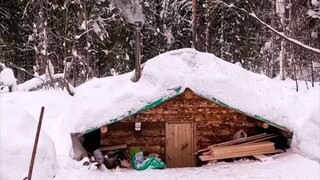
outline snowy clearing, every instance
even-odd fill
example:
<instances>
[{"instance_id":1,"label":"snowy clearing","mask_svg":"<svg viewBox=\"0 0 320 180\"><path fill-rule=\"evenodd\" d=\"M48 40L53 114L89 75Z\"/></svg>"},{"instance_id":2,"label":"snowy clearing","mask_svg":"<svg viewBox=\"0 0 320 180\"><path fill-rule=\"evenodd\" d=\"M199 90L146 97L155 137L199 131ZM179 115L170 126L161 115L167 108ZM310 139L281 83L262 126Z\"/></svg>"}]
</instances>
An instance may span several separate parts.
<instances>
[{"instance_id":1,"label":"snowy clearing","mask_svg":"<svg viewBox=\"0 0 320 180\"><path fill-rule=\"evenodd\" d=\"M188 49L184 49L160 55L150 60L145 64L141 79L135 84L131 80L133 73L93 80L77 88L75 97L69 96L67 92L58 90L27 92L2 93L0 103L1 111L1 176L5 179L15 179L26 176L27 169L26 165L20 167L19 164L28 164L31 156L31 150L34 140L35 126L18 125L26 120L33 119L38 120L41 106L45 106L42 135L39 137L47 141L45 130L53 141L57 155L57 164L52 158L37 160L36 164L50 163L58 166L55 179L63 180L68 179L147 179L155 178L168 179L211 179L215 178L222 179L320 179L320 105L320 94L319 83L313 88L306 90L300 81L300 92L295 92L295 82L291 80L283 81L276 79L270 79L262 75L255 74L245 70L238 66L225 62L211 54L203 53ZM184 168L142 171L119 169L113 170L89 168L72 159L69 155L71 148L70 132L79 132L105 123L109 120L124 115L130 110L138 109L158 98L170 96L172 89L179 86L183 89L188 87L201 95L214 97L245 112L257 114L292 130L294 134L292 148L289 152L274 156L274 161L263 162L253 161L240 161L232 163L220 163L199 168ZM21 139L16 136L3 133L5 129L17 130L23 134L26 133L23 146L30 146L30 153L19 151L20 146L9 146L12 140ZM11 166L9 171L5 170L5 164L16 156L24 158L18 158L13 165L18 165L21 169ZM40 177L39 179L48 179L49 173ZM13 117L18 117L19 121L12 121ZM26 111L34 117L27 117ZM25 110L15 107L17 106L24 108ZM44 169L39 171L48 172Z\"/></svg>"}]
</instances>

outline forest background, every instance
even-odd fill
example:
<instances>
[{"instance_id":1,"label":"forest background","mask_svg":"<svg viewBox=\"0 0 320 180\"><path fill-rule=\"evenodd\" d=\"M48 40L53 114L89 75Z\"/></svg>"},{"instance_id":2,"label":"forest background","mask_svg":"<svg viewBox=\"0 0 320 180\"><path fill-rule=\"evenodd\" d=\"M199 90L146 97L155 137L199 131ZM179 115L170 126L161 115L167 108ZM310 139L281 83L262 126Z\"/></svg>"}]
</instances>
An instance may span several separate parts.
<instances>
[{"instance_id":1,"label":"forest background","mask_svg":"<svg viewBox=\"0 0 320 180\"><path fill-rule=\"evenodd\" d=\"M126 73L134 69L135 49L135 22L142 22L141 41L141 58L143 62L164 52L180 48L193 47L200 51L212 53L221 58L232 63L237 63L247 70L265 75L271 78L280 77L280 79L290 78L294 80L320 81L320 1L314 0L196 0L196 18L193 30L192 11L192 0L9 0L0 0L0 70L6 67L13 69L18 84L35 77L39 77L44 74L52 82L56 82L55 77L63 78L59 86L70 85L76 87L95 77L103 77ZM281 35L291 38L299 44L292 43L281 37ZM196 42L192 41L192 34L196 34ZM272 32L270 27L274 28L279 34ZM311 47L317 51L311 51L307 47ZM62 76L53 76L56 74L62 74Z\"/></svg>"}]
</instances>

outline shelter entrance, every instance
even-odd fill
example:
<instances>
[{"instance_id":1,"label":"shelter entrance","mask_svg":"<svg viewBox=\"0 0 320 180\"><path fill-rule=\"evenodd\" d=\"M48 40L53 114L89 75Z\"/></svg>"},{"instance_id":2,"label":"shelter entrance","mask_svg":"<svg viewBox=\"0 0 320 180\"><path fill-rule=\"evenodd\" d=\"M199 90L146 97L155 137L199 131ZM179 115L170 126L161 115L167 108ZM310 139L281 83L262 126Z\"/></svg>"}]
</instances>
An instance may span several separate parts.
<instances>
[{"instance_id":1,"label":"shelter entrance","mask_svg":"<svg viewBox=\"0 0 320 180\"><path fill-rule=\"evenodd\" d=\"M165 156L167 167L171 168L172 167L191 167L195 166L194 151L194 123L190 122L185 122L187 123L178 122L180 123L166 123L165 130L166 133Z\"/></svg>"}]
</instances>

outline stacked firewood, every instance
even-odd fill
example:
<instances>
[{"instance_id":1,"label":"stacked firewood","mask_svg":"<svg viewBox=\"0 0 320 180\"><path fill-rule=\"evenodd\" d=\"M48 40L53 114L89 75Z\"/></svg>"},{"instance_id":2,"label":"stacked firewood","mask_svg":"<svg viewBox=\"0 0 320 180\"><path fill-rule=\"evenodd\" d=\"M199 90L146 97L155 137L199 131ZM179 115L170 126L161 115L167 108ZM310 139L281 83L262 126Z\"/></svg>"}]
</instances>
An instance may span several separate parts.
<instances>
[{"instance_id":1,"label":"stacked firewood","mask_svg":"<svg viewBox=\"0 0 320 180\"><path fill-rule=\"evenodd\" d=\"M279 136L274 134L268 134L264 133L262 134L245 137L217 144L211 145L204 149L198 150L197 153L201 161L215 161L221 159L225 159L243 157L260 155L269 154L273 154L283 152L283 149L276 149L273 142L265 141Z\"/></svg>"}]
</instances>

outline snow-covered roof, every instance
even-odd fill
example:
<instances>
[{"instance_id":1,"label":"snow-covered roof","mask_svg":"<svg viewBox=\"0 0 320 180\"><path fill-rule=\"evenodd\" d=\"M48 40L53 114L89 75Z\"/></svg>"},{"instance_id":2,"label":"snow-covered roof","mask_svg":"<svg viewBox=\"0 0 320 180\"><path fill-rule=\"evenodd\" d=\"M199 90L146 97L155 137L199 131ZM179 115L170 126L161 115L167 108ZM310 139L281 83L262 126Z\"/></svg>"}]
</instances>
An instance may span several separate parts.
<instances>
[{"instance_id":1,"label":"snow-covered roof","mask_svg":"<svg viewBox=\"0 0 320 180\"><path fill-rule=\"evenodd\" d=\"M131 81L134 72L121 75L98 79L93 80L78 87L69 112L78 112L76 113L70 113L68 117L72 122L72 132L85 132L88 130L106 125L138 112L143 109L147 109L172 97L183 92L188 87L197 94L219 103L220 102L237 110L264 120L268 120L272 123L286 128L292 130L295 123L294 119L302 114L295 114L306 108L293 102L300 98L292 98L300 95L294 91L294 82L289 83L282 81L273 80L263 75L253 73L244 69L238 65L232 64L217 57L212 54L199 52L193 49L181 49L162 54L146 62L140 80L136 83Z\"/></svg>"}]
</instances>

